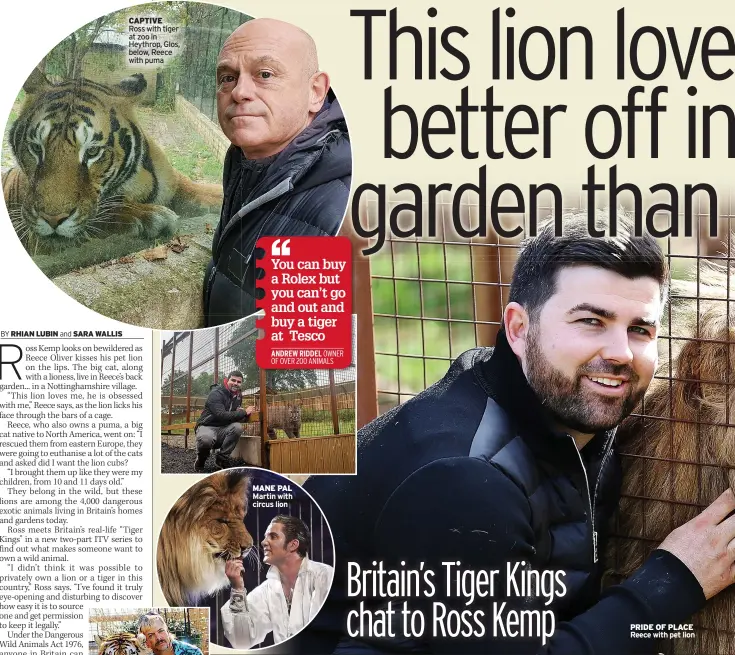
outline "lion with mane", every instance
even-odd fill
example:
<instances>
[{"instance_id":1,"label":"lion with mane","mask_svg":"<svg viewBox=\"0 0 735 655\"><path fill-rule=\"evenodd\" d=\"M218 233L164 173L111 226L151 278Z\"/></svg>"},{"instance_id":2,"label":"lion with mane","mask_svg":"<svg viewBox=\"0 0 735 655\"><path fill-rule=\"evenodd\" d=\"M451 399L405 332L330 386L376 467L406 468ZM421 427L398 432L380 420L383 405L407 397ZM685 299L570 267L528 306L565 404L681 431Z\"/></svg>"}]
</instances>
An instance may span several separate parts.
<instances>
[{"instance_id":1,"label":"lion with mane","mask_svg":"<svg viewBox=\"0 0 735 655\"><path fill-rule=\"evenodd\" d=\"M249 475L246 469L230 469L209 476L188 489L175 503L165 519L158 541L157 564L158 576L164 596L170 606L192 606L230 584L224 572L226 561L252 553L253 540L244 523L249 497Z\"/></svg>"},{"instance_id":2,"label":"lion with mane","mask_svg":"<svg viewBox=\"0 0 735 655\"><path fill-rule=\"evenodd\" d=\"M629 576L672 530L696 516L729 487L735 488L735 400L735 302L732 298L735 282L721 269L708 266L701 269L698 282L673 282L673 305L668 313L669 333L667 359L645 398L639 415L630 417L621 427L618 435L624 473L618 525L608 551L608 565L618 575ZM730 587L713 598L694 618L696 638L684 638L662 643L672 654L735 655L735 587Z\"/></svg>"}]
</instances>

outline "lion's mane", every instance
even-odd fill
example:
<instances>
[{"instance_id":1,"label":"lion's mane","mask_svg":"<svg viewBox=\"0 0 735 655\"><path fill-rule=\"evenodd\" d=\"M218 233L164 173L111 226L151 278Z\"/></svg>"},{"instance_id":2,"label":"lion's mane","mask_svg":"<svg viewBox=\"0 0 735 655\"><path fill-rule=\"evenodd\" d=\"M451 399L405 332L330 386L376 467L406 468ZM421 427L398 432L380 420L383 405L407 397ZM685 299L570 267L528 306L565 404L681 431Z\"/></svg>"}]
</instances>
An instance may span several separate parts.
<instances>
[{"instance_id":1,"label":"lion's mane","mask_svg":"<svg viewBox=\"0 0 735 655\"><path fill-rule=\"evenodd\" d=\"M198 601L230 584L224 573L225 563L228 559L240 557L252 547L254 541L244 525L244 518L247 511L249 477L246 469L230 469L209 476L193 486L176 501L163 524L158 543L157 556L158 574L163 593L168 603L173 606L196 605Z\"/></svg>"},{"instance_id":2,"label":"lion's mane","mask_svg":"<svg viewBox=\"0 0 735 655\"><path fill-rule=\"evenodd\" d=\"M665 354L670 355L645 398L640 414L627 420L619 431L624 477L618 525L608 553L610 567L620 576L629 576L672 530L694 517L730 486L735 490L735 430L731 426L735 421L735 307L730 288L735 280L728 281L723 270L708 268L701 270L698 283L675 283L673 305L668 312L669 332L675 338L663 339ZM671 652L716 655L735 655L735 590L730 588L713 598L695 618L696 639L681 639L669 644Z\"/></svg>"}]
</instances>

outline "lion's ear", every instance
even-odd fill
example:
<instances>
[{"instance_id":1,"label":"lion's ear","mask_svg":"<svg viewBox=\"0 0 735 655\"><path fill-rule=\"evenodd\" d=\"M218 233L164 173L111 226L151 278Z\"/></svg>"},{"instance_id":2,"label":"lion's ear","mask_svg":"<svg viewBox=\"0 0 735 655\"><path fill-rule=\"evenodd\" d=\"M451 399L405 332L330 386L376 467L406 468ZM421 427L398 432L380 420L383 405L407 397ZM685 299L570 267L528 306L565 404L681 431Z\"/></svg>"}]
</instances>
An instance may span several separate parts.
<instances>
[{"instance_id":1,"label":"lion's ear","mask_svg":"<svg viewBox=\"0 0 735 655\"><path fill-rule=\"evenodd\" d=\"M129 77L123 79L118 84L111 87L113 94L117 96L133 98L143 93L147 87L147 82L142 73L136 73Z\"/></svg>"},{"instance_id":2,"label":"lion's ear","mask_svg":"<svg viewBox=\"0 0 735 655\"><path fill-rule=\"evenodd\" d=\"M23 89L26 93L33 94L46 91L51 85L51 84L42 71L38 67L34 67L31 73L23 85Z\"/></svg>"}]
</instances>

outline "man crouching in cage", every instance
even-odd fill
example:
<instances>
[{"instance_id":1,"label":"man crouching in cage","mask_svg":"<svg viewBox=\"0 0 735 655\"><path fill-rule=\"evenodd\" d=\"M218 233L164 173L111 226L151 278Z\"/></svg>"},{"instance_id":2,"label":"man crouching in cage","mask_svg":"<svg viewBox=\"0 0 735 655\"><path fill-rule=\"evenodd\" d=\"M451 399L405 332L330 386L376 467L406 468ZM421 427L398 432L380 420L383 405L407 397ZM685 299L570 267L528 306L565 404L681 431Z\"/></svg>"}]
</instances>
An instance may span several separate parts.
<instances>
[{"instance_id":1,"label":"man crouching in cage","mask_svg":"<svg viewBox=\"0 0 735 655\"><path fill-rule=\"evenodd\" d=\"M195 428L197 451L195 466L195 472L203 472L207 460L212 449L220 449L214 459L218 467L227 468L237 464L230 456L237 446L243 431L242 421L255 411L254 405L243 409L241 389L244 375L239 371L232 371L224 383L213 388L209 394Z\"/></svg>"},{"instance_id":2,"label":"man crouching in cage","mask_svg":"<svg viewBox=\"0 0 735 655\"><path fill-rule=\"evenodd\" d=\"M521 247L495 348L468 350L453 363L444 378L414 398L373 421L358 433L358 476L311 478L305 485L330 521L339 555L334 587L322 612L299 639L302 653L525 653L617 655L658 652L652 636L638 627L684 623L710 598L734 582L735 573L735 495L729 489L697 517L673 531L629 579L601 593L602 557L607 542L609 521L619 502L621 471L615 443L616 428L643 397L657 366L657 338L668 293L668 268L660 248L652 236L633 237L631 220L619 217L617 237L590 238L585 215L564 218L564 236L555 237L552 223ZM406 629L401 611L404 599L409 609L422 609L426 626L416 634ZM399 603L385 581L406 579L408 571L420 571L420 587L399 589ZM392 599L392 628L371 624ZM362 600L372 615L354 615Z\"/></svg>"}]
</instances>

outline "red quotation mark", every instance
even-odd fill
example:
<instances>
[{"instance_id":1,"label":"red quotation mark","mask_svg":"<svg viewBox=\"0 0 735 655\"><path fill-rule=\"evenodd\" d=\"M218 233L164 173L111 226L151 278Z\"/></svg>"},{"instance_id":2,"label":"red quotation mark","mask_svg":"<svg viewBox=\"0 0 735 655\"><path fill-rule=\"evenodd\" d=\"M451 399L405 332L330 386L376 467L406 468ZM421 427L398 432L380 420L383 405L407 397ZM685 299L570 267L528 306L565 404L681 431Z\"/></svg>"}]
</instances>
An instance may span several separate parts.
<instances>
[{"instance_id":1,"label":"red quotation mark","mask_svg":"<svg viewBox=\"0 0 735 655\"><path fill-rule=\"evenodd\" d=\"M281 246L281 239L276 239L273 243L271 247L271 256L290 256L290 245L291 239L284 239Z\"/></svg>"},{"instance_id":2,"label":"red quotation mark","mask_svg":"<svg viewBox=\"0 0 735 655\"><path fill-rule=\"evenodd\" d=\"M352 254L350 241L344 237L299 237L285 238L261 237L255 246L263 253L258 263L259 274L255 285L261 294L255 304L258 308L265 311L264 317L256 321L256 326L262 330L263 338L256 340L256 361L261 368L345 368L351 364L352 345Z\"/></svg>"}]
</instances>

